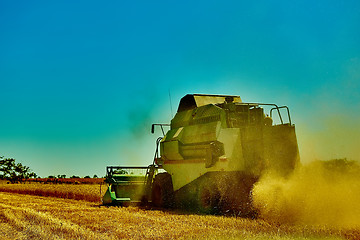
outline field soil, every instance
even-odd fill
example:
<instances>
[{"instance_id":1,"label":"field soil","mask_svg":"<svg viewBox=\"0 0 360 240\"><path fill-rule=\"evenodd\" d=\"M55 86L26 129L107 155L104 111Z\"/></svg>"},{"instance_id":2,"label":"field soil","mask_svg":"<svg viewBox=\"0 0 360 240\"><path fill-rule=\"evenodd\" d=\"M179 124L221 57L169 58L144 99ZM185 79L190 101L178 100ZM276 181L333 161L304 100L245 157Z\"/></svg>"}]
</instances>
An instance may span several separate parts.
<instances>
[{"instance_id":1,"label":"field soil","mask_svg":"<svg viewBox=\"0 0 360 240\"><path fill-rule=\"evenodd\" d=\"M270 223L259 219L255 220L233 217L202 215L155 209L147 209L136 207L103 207L100 202L95 202L46 196L38 196L7 192L0 192L0 239L7 239L360 239L360 230L331 229L324 227L309 227Z\"/></svg>"}]
</instances>

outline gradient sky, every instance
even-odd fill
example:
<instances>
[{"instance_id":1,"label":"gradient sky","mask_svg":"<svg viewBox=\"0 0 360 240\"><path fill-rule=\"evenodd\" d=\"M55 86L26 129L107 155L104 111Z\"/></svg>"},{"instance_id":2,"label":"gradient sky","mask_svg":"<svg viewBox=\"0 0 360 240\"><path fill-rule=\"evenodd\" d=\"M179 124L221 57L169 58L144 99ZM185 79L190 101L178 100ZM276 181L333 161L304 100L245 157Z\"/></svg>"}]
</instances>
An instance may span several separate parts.
<instances>
[{"instance_id":1,"label":"gradient sky","mask_svg":"<svg viewBox=\"0 0 360 240\"><path fill-rule=\"evenodd\" d=\"M264 102L289 105L296 128L302 161L345 157L360 160L360 1L323 0L319 1L209 1L66 1L0 1L0 156L12 157L26 165L41 176L64 174L69 175L104 175L106 165L149 165L152 161L156 138L161 134L150 135L150 124L156 122L168 123L175 112L180 98L188 93L228 94L239 95L245 102Z\"/></svg>"}]
</instances>

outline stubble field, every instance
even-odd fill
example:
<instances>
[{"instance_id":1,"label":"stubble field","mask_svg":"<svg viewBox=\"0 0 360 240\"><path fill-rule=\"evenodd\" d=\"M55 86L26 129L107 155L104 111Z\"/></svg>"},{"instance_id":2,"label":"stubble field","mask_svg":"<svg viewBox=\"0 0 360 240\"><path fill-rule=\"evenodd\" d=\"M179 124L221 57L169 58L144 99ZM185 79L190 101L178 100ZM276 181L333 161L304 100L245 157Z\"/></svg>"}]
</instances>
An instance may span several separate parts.
<instances>
[{"instance_id":1,"label":"stubble field","mask_svg":"<svg viewBox=\"0 0 360 240\"><path fill-rule=\"evenodd\" d=\"M273 222L260 219L253 220L235 217L200 215L192 213L154 209L147 209L136 207L106 207L101 205L100 198L100 189L99 185L82 184L78 185L53 184L49 185L39 184L3 184L0 188L0 239L7 239L360 239L360 230L328 227L299 225ZM39 193L43 196L35 196L37 188L44 188ZM57 198L54 193L55 189L58 194ZM65 196L64 192L71 192ZM9 188L14 189L11 193Z\"/></svg>"},{"instance_id":2,"label":"stubble field","mask_svg":"<svg viewBox=\"0 0 360 240\"><path fill-rule=\"evenodd\" d=\"M104 184L78 184L76 180L71 184L52 184L54 183L47 184L36 182L31 183L27 182L19 184L7 184L7 181L0 181L0 192L18 193L22 194L39 196L50 197L54 197L67 199L84 200L91 202L101 203L101 197L105 192L108 187Z\"/></svg>"}]
</instances>

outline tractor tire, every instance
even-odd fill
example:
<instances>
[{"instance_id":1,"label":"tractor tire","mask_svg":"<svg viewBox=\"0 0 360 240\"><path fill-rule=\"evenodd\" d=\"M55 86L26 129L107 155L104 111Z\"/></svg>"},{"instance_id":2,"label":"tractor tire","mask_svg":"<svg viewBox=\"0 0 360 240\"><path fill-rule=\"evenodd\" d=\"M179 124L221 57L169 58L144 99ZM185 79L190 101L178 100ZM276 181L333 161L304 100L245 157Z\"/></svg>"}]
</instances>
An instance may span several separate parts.
<instances>
[{"instance_id":1,"label":"tractor tire","mask_svg":"<svg viewBox=\"0 0 360 240\"><path fill-rule=\"evenodd\" d=\"M219 210L220 197L221 199L220 193L217 188L215 184L208 184L204 183L200 185L198 192L198 209L200 213L211 214L218 214L220 209Z\"/></svg>"},{"instance_id":2,"label":"tractor tire","mask_svg":"<svg viewBox=\"0 0 360 240\"><path fill-rule=\"evenodd\" d=\"M153 206L161 208L170 208L174 206L174 193L171 175L168 173L160 173L155 176L152 186L152 194L151 194Z\"/></svg>"},{"instance_id":3,"label":"tractor tire","mask_svg":"<svg viewBox=\"0 0 360 240\"><path fill-rule=\"evenodd\" d=\"M248 217L252 218L257 214L253 207L252 202L252 188L257 179L250 176L240 175L234 174L230 174L225 176L220 183L222 187L223 194L219 206L220 213L225 215L229 214L238 216L243 217Z\"/></svg>"}]
</instances>

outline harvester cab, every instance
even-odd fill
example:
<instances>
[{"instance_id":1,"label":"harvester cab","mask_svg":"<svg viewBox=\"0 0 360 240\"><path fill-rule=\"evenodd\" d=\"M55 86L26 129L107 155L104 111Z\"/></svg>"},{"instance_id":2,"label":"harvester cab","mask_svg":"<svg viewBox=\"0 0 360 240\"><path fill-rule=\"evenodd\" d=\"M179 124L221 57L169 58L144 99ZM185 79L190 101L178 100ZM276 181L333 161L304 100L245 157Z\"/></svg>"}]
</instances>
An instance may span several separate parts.
<instances>
[{"instance_id":1,"label":"harvester cab","mask_svg":"<svg viewBox=\"0 0 360 240\"><path fill-rule=\"evenodd\" d=\"M125 202L124 198L130 201L137 199L143 199L147 200L157 207L180 207L208 213L236 212L241 215L245 215L252 211L251 202L251 192L253 185L265 171L274 171L282 175L288 175L299 162L299 154L294 125L292 124L288 107L274 104L250 103L244 103L239 96L188 94L181 99L177 112L169 125L163 124L152 124L152 130L153 134L156 127L160 127L164 136L157 139L154 163L148 167L142 180L138 182L136 178L122 178L115 171L123 168L108 167L107 182L111 185L104 197L104 203ZM134 184L138 184L139 191L130 191ZM139 195L131 194L133 192L143 192ZM167 126L171 128L167 131L163 130ZM129 190L120 190L126 186ZM157 171L163 169L162 173Z\"/></svg>"}]
</instances>

